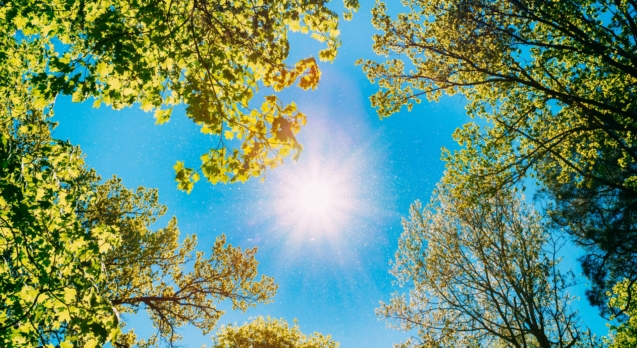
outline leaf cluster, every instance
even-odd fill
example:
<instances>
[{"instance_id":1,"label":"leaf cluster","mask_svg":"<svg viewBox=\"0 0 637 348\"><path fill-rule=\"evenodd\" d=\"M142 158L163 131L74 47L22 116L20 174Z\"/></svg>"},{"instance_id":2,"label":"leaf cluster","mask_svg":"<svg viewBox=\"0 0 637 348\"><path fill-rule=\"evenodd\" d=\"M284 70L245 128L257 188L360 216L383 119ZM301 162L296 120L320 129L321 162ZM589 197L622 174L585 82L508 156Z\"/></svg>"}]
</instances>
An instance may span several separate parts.
<instances>
[{"instance_id":1,"label":"leaf cluster","mask_svg":"<svg viewBox=\"0 0 637 348\"><path fill-rule=\"evenodd\" d=\"M148 227L167 211L159 202L156 190L140 188L135 191L126 189L118 178L114 178L101 184L99 176L85 166L80 149L51 137L54 94L43 93L40 86L33 86L37 72L46 73L48 68L41 51L44 39L39 37L18 41L2 34L0 49L0 126L0 322L0 345L15 347L97 347L109 342L116 346L154 346L163 342L171 346L180 339L175 330L189 323L208 333L224 313L215 307L219 301L230 300L234 309L244 310L259 303L269 301L277 289L271 277L257 278L256 248L244 250L226 244L224 235L218 238L207 258L202 252L195 252L196 236L189 236L180 242L175 218L163 229L152 231ZM132 329L122 335L126 314L136 313L140 309L147 310L158 332L148 340L138 340ZM11 5L0 8L6 14Z\"/></svg>"},{"instance_id":2,"label":"leaf cluster","mask_svg":"<svg viewBox=\"0 0 637 348\"><path fill-rule=\"evenodd\" d=\"M225 236L218 237L208 255L196 250L197 236L187 236L180 241L176 218L155 232L149 228L167 211L158 201L157 190L141 188L134 191L125 188L117 177L100 184L100 177L85 166L80 149L51 138L53 107L57 95L68 94L78 103L93 97L96 107L104 103L116 109L137 104L144 110L153 111L158 124L167 122L175 105L186 104L187 115L218 142L204 157L198 171L179 162L175 166L179 188L189 191L201 172L211 183L246 180L282 163L283 158L302 149L295 138L306 118L293 103L285 105L275 96L267 96L259 109L250 102L260 89L270 88L277 92L296 83L301 89L316 89L321 75L314 57L288 65L289 31L305 32L328 47L319 53L320 60L333 61L338 45L337 14L327 8L327 0L159 1L81 0L55 0L47 2L26 0L0 3L0 161L0 345L15 347L94 347L109 343L117 347L175 345L181 338L176 330L190 324L209 334L223 313L216 305L228 299L236 311L271 301L277 287L271 277L257 275L256 247L244 250L226 243ZM146 310L157 332L147 340L138 339L133 329L123 333L128 316L142 309ZM316 334L307 339L308 348L319 344L336 345L329 338ZM359 6L357 0L345 0L346 18ZM289 331L296 342L306 341L296 326ZM283 322L271 324L283 328Z\"/></svg>"},{"instance_id":3,"label":"leaf cluster","mask_svg":"<svg viewBox=\"0 0 637 348\"><path fill-rule=\"evenodd\" d=\"M117 227L98 223L88 229L83 226L76 211L79 202L89 199L92 193L89 187L99 180L95 173L86 168L79 148L51 138L52 100L34 90L25 75L25 70L44 71L45 65L38 59L40 52L39 39L17 42L5 35L0 35L0 191L0 345L10 347L99 346L118 334L118 319L110 303L96 285L103 280L100 257L118 243ZM7 6L1 6L0 15L6 15Z\"/></svg>"},{"instance_id":4,"label":"leaf cluster","mask_svg":"<svg viewBox=\"0 0 637 348\"><path fill-rule=\"evenodd\" d=\"M101 257L119 242L116 225L100 223L85 229L76 211L79 202L91 198L90 186L98 180L97 175L86 168L79 149L67 143L46 138L49 129L46 122L32 124L27 121L37 118L36 112L23 119L4 120L16 136L6 131L0 133L1 146L0 151L0 238L0 345L16 347L50 346L54 344L64 347L79 345L90 347L99 346L118 334L118 319L108 299L96 285L103 280ZM35 134L45 128L44 134Z\"/></svg>"},{"instance_id":5,"label":"leaf cluster","mask_svg":"<svg viewBox=\"0 0 637 348\"><path fill-rule=\"evenodd\" d=\"M314 58L307 58L291 64L287 60L290 48L288 38L290 30L305 33L328 46L318 54L321 60L333 61L339 45L338 15L326 7L328 0L247 0L184 1L74 0L32 1L25 0L6 3L0 12L0 19L5 38L20 43L32 43L38 47L32 58L45 68L22 70L33 91L47 101L59 94L72 95L74 101L81 102L93 97L96 105L105 104L117 109L137 104L144 110L154 112L158 125L167 122L175 105L186 104L186 115L200 126L203 133L211 135L214 145L209 154L203 156L200 171L211 183L242 181L263 175L266 169L275 167L291 152L299 153L301 148L295 137L305 120L304 114L298 112L293 104L283 105L276 96L267 97L260 109L253 106L252 99L263 87L279 91L294 84L305 90L317 88L321 73ZM197 170L178 167L176 171L179 188L189 191L198 179ZM358 7L357 0L346 0L345 5L349 18ZM236 145L225 141L234 138L240 140Z\"/></svg>"},{"instance_id":6,"label":"leaf cluster","mask_svg":"<svg viewBox=\"0 0 637 348\"><path fill-rule=\"evenodd\" d=\"M269 347L292 348L338 348L339 344L331 339L329 335L325 336L316 332L309 336L303 334L295 319L294 326L290 326L284 319L278 319L258 317L252 321L241 326L234 326L232 325L222 326L213 339L213 348L265 348Z\"/></svg>"},{"instance_id":7,"label":"leaf cluster","mask_svg":"<svg viewBox=\"0 0 637 348\"><path fill-rule=\"evenodd\" d=\"M617 309L624 316L629 318L618 324L608 325L610 330L610 335L604 338L605 342L609 348L629 347L633 347L637 345L637 311L634 305L635 302L630 299L637 289L629 289L636 286L627 279L616 284L613 288L612 292L609 292L610 299L608 305Z\"/></svg>"}]
</instances>

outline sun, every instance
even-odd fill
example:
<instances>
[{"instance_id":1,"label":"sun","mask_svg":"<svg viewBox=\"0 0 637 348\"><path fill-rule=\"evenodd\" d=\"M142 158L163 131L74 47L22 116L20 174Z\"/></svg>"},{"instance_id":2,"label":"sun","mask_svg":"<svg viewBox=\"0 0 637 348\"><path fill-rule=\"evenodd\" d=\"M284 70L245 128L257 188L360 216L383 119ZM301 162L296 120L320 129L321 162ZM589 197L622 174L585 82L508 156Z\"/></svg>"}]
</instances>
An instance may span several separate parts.
<instances>
[{"instance_id":1,"label":"sun","mask_svg":"<svg viewBox=\"0 0 637 348\"><path fill-rule=\"evenodd\" d=\"M318 181L316 182L309 182L303 185L298 192L296 199L300 208L307 214L319 217L327 218L330 213L330 208L335 204L332 200L333 192L333 188L325 182Z\"/></svg>"},{"instance_id":2,"label":"sun","mask_svg":"<svg viewBox=\"0 0 637 348\"><path fill-rule=\"evenodd\" d=\"M320 163L314 163L309 165L297 167L286 176L278 190L276 205L277 209L277 217L280 224L290 229L293 233L301 238L306 237L311 240L316 238L336 235L345 228L351 213L355 208L356 204L355 194L356 190L348 172Z\"/></svg>"}]
</instances>

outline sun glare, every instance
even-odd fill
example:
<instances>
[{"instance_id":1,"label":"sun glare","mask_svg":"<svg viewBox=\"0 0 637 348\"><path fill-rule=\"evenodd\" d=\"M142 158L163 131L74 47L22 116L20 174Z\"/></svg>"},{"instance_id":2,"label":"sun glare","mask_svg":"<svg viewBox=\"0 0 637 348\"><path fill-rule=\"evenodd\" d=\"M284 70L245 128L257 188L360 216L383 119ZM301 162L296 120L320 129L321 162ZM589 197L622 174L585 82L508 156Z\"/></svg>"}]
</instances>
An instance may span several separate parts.
<instances>
[{"instance_id":1,"label":"sun glare","mask_svg":"<svg viewBox=\"0 0 637 348\"><path fill-rule=\"evenodd\" d=\"M330 206L334 203L331 200L332 193L330 192L332 188L322 182L310 182L303 186L298 193L298 203L307 214L319 216L329 213Z\"/></svg>"},{"instance_id":2,"label":"sun glare","mask_svg":"<svg viewBox=\"0 0 637 348\"><path fill-rule=\"evenodd\" d=\"M314 163L316 164L297 168L286 175L285 186L279 192L277 199L278 220L281 224L290 227L294 234L301 238L306 237L311 240L321 236L333 236L345 227L349 216L355 207L355 190L351 179L345 171L338 171L333 168Z\"/></svg>"}]
</instances>

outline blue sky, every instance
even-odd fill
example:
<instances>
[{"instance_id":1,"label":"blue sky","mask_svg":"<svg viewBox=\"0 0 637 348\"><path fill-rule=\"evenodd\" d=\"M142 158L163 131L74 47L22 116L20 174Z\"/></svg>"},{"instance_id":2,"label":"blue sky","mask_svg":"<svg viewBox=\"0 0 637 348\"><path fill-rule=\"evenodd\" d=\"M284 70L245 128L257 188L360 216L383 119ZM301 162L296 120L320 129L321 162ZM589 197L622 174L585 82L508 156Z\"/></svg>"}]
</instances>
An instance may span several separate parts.
<instances>
[{"instance_id":1,"label":"blue sky","mask_svg":"<svg viewBox=\"0 0 637 348\"><path fill-rule=\"evenodd\" d=\"M270 173L263 184L255 180L242 184L213 186L201 180L190 195L177 191L172 166L179 160L185 160L187 165L197 166L200 156L215 144L214 139L199 132L199 128L186 117L183 108L177 109L168 125L156 126L152 114L133 108L116 111L107 108L93 109L90 102L72 105L69 98L59 98L54 109L59 126L53 135L80 145L86 156L86 162L105 178L117 174L130 189L139 185L158 188L161 202L169 207L168 216L177 216L182 234L198 234L199 250L208 251L217 236L224 232L231 244L243 247L259 246L260 272L273 277L280 287L273 303L259 306L245 313L229 312L218 323L243 323L251 317L259 315L297 319L303 331L330 334L344 347L387 347L406 338L407 334L387 329L373 313L380 300L388 300L393 291L400 290L393 286L388 264L396 249L398 237L402 231L400 221L414 200L428 201L432 189L443 173L444 166L440 158L440 147L455 148L450 135L455 128L470 120L465 115L463 99L445 97L439 102L416 105L411 113L403 112L381 121L371 107L368 98L376 89L353 62L359 58L377 58L372 51L371 1L363 1L361 9L351 22L340 23L343 45L334 64L320 64L323 74L319 89L310 93L293 88L280 95L284 101L294 101L309 119L299 138L305 149L297 164L288 159L284 166ZM332 203L330 218L301 219L305 211L290 202L291 191L303 180L308 178L331 185L338 203ZM291 61L315 54L321 46L300 35L292 35ZM599 333L604 334L604 324L584 302L578 304L587 323ZM185 345L195 347L211 343L209 338L192 329L184 329ZM128 319L137 332L150 333L149 323L142 315ZM570 249L565 265L575 268L574 256L577 252ZM583 286L575 290L582 294Z\"/></svg>"}]
</instances>

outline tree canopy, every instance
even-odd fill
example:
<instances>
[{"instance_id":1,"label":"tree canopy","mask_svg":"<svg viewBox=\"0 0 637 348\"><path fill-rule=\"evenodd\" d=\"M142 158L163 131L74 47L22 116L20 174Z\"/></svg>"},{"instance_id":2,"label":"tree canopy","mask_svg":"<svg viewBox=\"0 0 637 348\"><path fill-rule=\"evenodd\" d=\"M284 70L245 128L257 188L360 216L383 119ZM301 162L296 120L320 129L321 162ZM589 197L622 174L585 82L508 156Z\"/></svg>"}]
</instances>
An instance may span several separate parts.
<instances>
[{"instance_id":1,"label":"tree canopy","mask_svg":"<svg viewBox=\"0 0 637 348\"><path fill-rule=\"evenodd\" d=\"M604 338L606 343L609 348L632 347L637 346L637 309L635 306L635 302L630 300L628 297L635 293L636 289L629 290L630 287L635 287L635 285L626 279L616 284L613 288L612 293L609 292L610 298L608 305L616 309L628 317L628 319L618 324L617 323L609 324L610 335Z\"/></svg>"},{"instance_id":2,"label":"tree canopy","mask_svg":"<svg viewBox=\"0 0 637 348\"><path fill-rule=\"evenodd\" d=\"M2 260L0 271L0 346L93 347L109 342L116 347L175 345L181 338L176 330L188 324L210 333L224 312L216 304L227 299L237 311L270 301L277 289L271 277L257 275L256 248L246 250L226 244L225 235L217 238L209 255L196 250L196 235L180 238L175 217L165 227L154 231L149 228L167 209L158 203L157 190L142 188L133 191L125 188L117 177L103 183L96 173L85 166L80 149L51 137L54 101L60 95L69 95L78 103L93 97L96 107L103 103L117 109L137 104L145 111L153 111L158 124L168 122L173 107L185 103L187 115L213 138L213 148L203 156L198 171L179 162L175 166L179 188L189 191L201 172L211 183L244 181L282 163L283 158L302 149L294 137L306 120L293 103L285 105L274 95L266 95L261 106L256 108L252 98L270 89L277 92L296 83L302 89L316 89L321 74L313 57L289 63L289 31L307 33L327 47L319 53L320 60L333 61L339 46L338 15L327 8L328 1L251 0L241 1L57 1L25 1L0 2L0 133L2 166L0 170L0 253ZM127 316L142 309L146 310L158 333L141 340L126 324ZM359 6L355 0L345 0L346 18Z\"/></svg>"},{"instance_id":3,"label":"tree canopy","mask_svg":"<svg viewBox=\"0 0 637 348\"><path fill-rule=\"evenodd\" d=\"M291 30L306 33L327 46L318 55L322 61L334 60L339 44L338 15L326 7L328 0L298 0L185 1L71 0L33 1L5 1L0 8L0 23L4 42L11 41L10 46L32 47L28 56L8 55L3 58L28 81L30 93L34 94L34 106L40 108L48 106L58 94L70 95L78 102L94 97L96 106L103 103L117 109L138 103L143 110L154 112L157 123L168 122L174 105L185 104L187 116L200 126L203 133L211 135L212 149L201 157L202 162L198 170L187 167L180 161L175 166L178 187L189 192L201 172L210 183L242 181L263 175L265 170L276 166L291 153L298 155L302 147L297 141L295 135L305 123L305 115L297 110L294 103L284 104L274 95L265 96L261 107L255 107L253 98L268 88L277 92L296 83L302 89L316 89L321 76L317 63L312 56L293 63L288 62L289 49L288 35ZM357 0L344 0L347 19L358 6Z\"/></svg>"},{"instance_id":4,"label":"tree canopy","mask_svg":"<svg viewBox=\"0 0 637 348\"><path fill-rule=\"evenodd\" d=\"M637 89L636 25L637 5L634 1L579 0L555 1L446 0L430 1L405 0L405 13L392 18L383 2L378 1L373 10L373 25L382 32L374 37L374 49L380 56L401 55L385 62L360 61L368 77L378 83L380 90L370 98L382 117L395 113L405 105L409 109L423 97L436 101L442 94L461 93L468 101L468 111L471 116L485 119L487 123L470 123L455 132L454 136L463 149L443 154L447 162L447 185L461 192L468 189L490 194L502 187L518 184L529 178L535 178L543 188L544 196L550 200L549 211L556 223L564 227L587 252L581 262L594 287L587 294L592 302L603 307L606 302L604 293L622 278L636 279L637 183Z\"/></svg>"},{"instance_id":5,"label":"tree canopy","mask_svg":"<svg viewBox=\"0 0 637 348\"><path fill-rule=\"evenodd\" d=\"M213 339L213 348L266 348L270 347L285 348L338 348L339 344L331 339L329 335L325 336L316 332L309 336L303 334L295 319L294 326L290 326L284 319L278 319L258 317L257 318L241 326L231 325L222 326Z\"/></svg>"},{"instance_id":6,"label":"tree canopy","mask_svg":"<svg viewBox=\"0 0 637 348\"><path fill-rule=\"evenodd\" d=\"M409 288L408 294L395 294L389 303L382 303L376 313L387 319L394 327L406 331L417 329L418 335L397 347L476 347L497 346L520 347L560 347L583 346L592 343L587 330L582 327L577 312L570 307L571 297L566 291L573 283L573 274L560 272L558 253L564 242L560 236L545 229L538 216L513 191L502 191L487 199L458 199L440 185L434 193L431 202L423 209L419 201L412 206L410 219L403 222L404 228L391 272L397 277L399 284Z\"/></svg>"},{"instance_id":7,"label":"tree canopy","mask_svg":"<svg viewBox=\"0 0 637 348\"><path fill-rule=\"evenodd\" d=\"M126 189L119 179L113 178L96 187L91 200L83 203L80 208L80 220L87 229L106 224L117 228L121 243L106 253L101 259L105 274L100 287L105 296L120 315L133 314L144 308L158 332L148 339L138 341L133 330L119 336L114 343L115 347L146 346L154 346L162 342L169 346L179 342L181 337L176 330L188 324L200 329L204 334L209 333L218 322L224 311L217 308L217 303L230 300L233 309L244 311L258 303L270 303L277 289L272 277L258 276L257 268L258 263L255 259L256 248L244 250L226 244L225 235L218 236L207 259L202 251L195 251L197 240L195 235L187 236L180 242L176 218L172 218L164 228L153 231L148 227L166 212L166 207L159 204L157 190L140 188L134 191Z\"/></svg>"},{"instance_id":8,"label":"tree canopy","mask_svg":"<svg viewBox=\"0 0 637 348\"><path fill-rule=\"evenodd\" d=\"M97 175L86 168L79 149L69 144L51 138L51 108L38 105L38 94L34 93L22 74L27 69L44 69L42 63L30 58L38 54L38 46L27 42L19 43L4 34L0 36L0 158L0 258L0 345L10 347L35 347L50 344L66 348L80 341L86 347L97 346L117 335L118 320L109 302L95 285L103 280L100 258L119 241L116 228L110 225L95 224L89 229L83 228L76 211L77 205L91 195L90 187L97 180Z\"/></svg>"},{"instance_id":9,"label":"tree canopy","mask_svg":"<svg viewBox=\"0 0 637 348\"><path fill-rule=\"evenodd\" d=\"M2 144L0 148L0 258L0 345L9 347L96 347L110 341L116 347L173 345L181 339L176 330L189 323L207 333L215 326L223 313L215 304L228 299L234 309L243 311L260 303L269 303L277 288L271 277L257 276L256 248L244 250L227 244L224 235L217 238L208 258L201 251L195 252L196 236L189 236L180 242L175 218L164 228L151 232L150 225L166 212L166 208L158 203L157 191L143 188L134 191L126 189L118 178L114 178L101 184L99 176L85 166L81 151L70 144L49 138L51 125L40 111L28 110L24 117L6 121L0 136ZM141 308L147 311L158 333L146 340L138 340L133 330L121 335L127 314L137 313Z\"/></svg>"},{"instance_id":10,"label":"tree canopy","mask_svg":"<svg viewBox=\"0 0 637 348\"><path fill-rule=\"evenodd\" d=\"M0 345L8 347L33 347L55 342L64 347L74 341L82 341L85 347L93 347L116 335L117 319L111 308L111 304L94 285L103 280L100 257L118 241L113 225L95 224L89 231L82 227L74 210L76 202L91 193L82 184L95 178L94 174L84 172L81 161L72 145L56 142L39 144L39 148L32 148L26 153L21 153L22 147L2 135L2 155L0 206L0 258L0 341ZM78 333L76 338L69 337L69 332Z\"/></svg>"},{"instance_id":11,"label":"tree canopy","mask_svg":"<svg viewBox=\"0 0 637 348\"><path fill-rule=\"evenodd\" d=\"M208 333L224 312L216 308L216 303L229 299L235 309L244 310L259 303L269 302L277 289L271 277L257 278L256 249L243 250L226 244L223 235L217 239L208 258L201 252L194 252L196 237L191 235L180 242L175 218L163 229L152 231L148 227L167 210L158 203L157 191L141 188L136 191L127 190L116 177L101 184L99 176L85 165L80 148L52 138L51 132L55 125L52 121L54 94L46 94L34 82L38 76L50 73L41 51L45 38L36 36L18 41L6 35L0 35L0 104L4 106L0 110L0 241L0 345L10 347L94 347L110 342L116 346L149 346L164 343L171 346L180 339L175 330L189 323ZM121 315L136 313L140 309L146 309L159 332L148 340L138 340L133 331L121 335L121 330L126 324ZM4 14L11 5L0 7Z\"/></svg>"},{"instance_id":12,"label":"tree canopy","mask_svg":"<svg viewBox=\"0 0 637 348\"><path fill-rule=\"evenodd\" d=\"M116 226L100 223L94 224L88 229L83 227L76 211L77 204L91 196L90 185L97 180L96 173L86 170L78 149L65 142L51 140L27 141L30 130L44 127L44 133L48 133L48 125L41 123L31 124L15 119L13 131L27 136L13 137L7 132L0 132L0 158L2 162L0 171L0 345L8 347L34 347L52 344L67 348L78 342L87 347L95 347L117 335L118 319L108 299L96 285L105 279L100 260L119 240Z\"/></svg>"},{"instance_id":13,"label":"tree canopy","mask_svg":"<svg viewBox=\"0 0 637 348\"><path fill-rule=\"evenodd\" d=\"M296 137L307 117L293 102L279 99L278 93L295 85L304 90L317 89L322 73L314 56L290 62L290 32L300 32L323 44L317 60L332 62L340 46L339 15L329 8L330 0L0 0L0 347L173 347L181 343L180 329L189 324L207 334L218 328L212 338L214 348L259 347L338 348L330 335L302 333L296 321L258 317L247 324L219 326L224 301L240 312L271 300L278 289L272 278L258 273L257 247L245 249L228 244L224 235L216 237L209 252L198 251L196 235L181 237L175 216L161 228L155 227L167 211L154 188L127 189L117 176L105 181L85 164L80 148L54 138L53 108L59 95L116 109L135 106L153 114L157 124L169 122L174 108L184 106L186 114L212 142L198 165L178 161L174 166L178 188L190 192L202 175L211 184L241 182L260 176L303 150ZM637 345L637 121L637 3L633 0L402 0L405 12L392 17L386 4L378 0L373 10L374 50L381 56L399 55L384 62L359 61L366 75L380 87L370 100L383 118L422 101L460 93L468 102L468 114L477 120L458 129L453 136L462 147L456 151L442 150L447 169L428 206L414 203L390 271L408 291L396 294L376 312L393 326L417 334L398 347L445 346L583 347L599 345L571 306L574 275L559 268L559 253L568 235L586 251L580 262L590 282L589 301L611 314L610 333L601 344L617 347ZM525 201L518 190L527 183L540 184L535 199L545 208L539 215ZM144 310L157 332L140 338L130 324ZM359 8L358 0L343 0L346 20Z\"/></svg>"}]
</instances>

